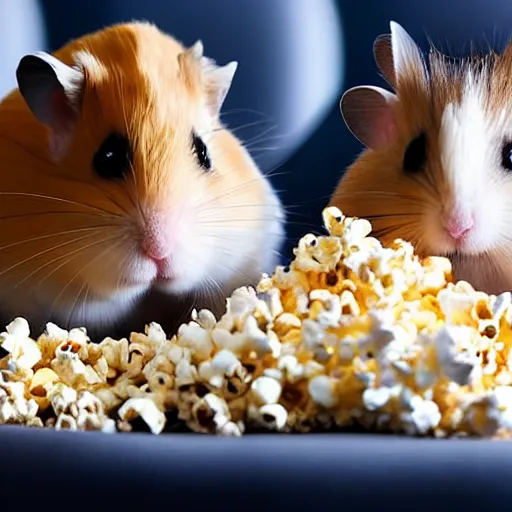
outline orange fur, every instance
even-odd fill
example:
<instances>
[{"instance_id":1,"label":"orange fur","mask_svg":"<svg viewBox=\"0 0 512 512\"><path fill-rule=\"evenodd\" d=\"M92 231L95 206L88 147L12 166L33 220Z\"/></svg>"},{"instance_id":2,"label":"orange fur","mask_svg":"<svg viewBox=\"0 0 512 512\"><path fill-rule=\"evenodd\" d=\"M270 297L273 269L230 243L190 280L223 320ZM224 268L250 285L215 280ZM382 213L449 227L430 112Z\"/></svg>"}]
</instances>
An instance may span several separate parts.
<instances>
[{"instance_id":1,"label":"orange fur","mask_svg":"<svg viewBox=\"0 0 512 512\"><path fill-rule=\"evenodd\" d=\"M0 187L0 299L8 315L20 314L43 321L51 314L61 323L84 324L91 329L100 324L111 325L109 319L96 320L85 312L89 300L109 302L117 295L129 294L127 258L135 258L129 269L140 267L138 245L147 218L160 212L166 212L177 246L173 262L181 280L176 293L201 292L196 306L223 307L225 295L236 285L251 283L268 267L266 250L275 250L274 240L281 236L280 227L271 235L266 232L270 215L280 226L282 221L279 201L240 142L207 112L209 90L201 78L201 69L181 43L146 22L115 25L75 40L53 54L65 64L83 66L85 73L85 87L80 98L79 114L67 149L62 158L54 159L49 148L49 129L34 119L17 89L8 95L0 105L0 160L2 164ZM92 170L92 157L102 141L114 130L125 133L131 141L134 155L132 173L121 183L102 180ZM207 175L198 169L190 141L193 129L206 140L215 171ZM128 309L112 305L112 321ZM164 317L181 317L182 310L164 312ZM157 319L158 313L149 311L141 321ZM226 262L234 250L232 269Z\"/></svg>"}]
</instances>

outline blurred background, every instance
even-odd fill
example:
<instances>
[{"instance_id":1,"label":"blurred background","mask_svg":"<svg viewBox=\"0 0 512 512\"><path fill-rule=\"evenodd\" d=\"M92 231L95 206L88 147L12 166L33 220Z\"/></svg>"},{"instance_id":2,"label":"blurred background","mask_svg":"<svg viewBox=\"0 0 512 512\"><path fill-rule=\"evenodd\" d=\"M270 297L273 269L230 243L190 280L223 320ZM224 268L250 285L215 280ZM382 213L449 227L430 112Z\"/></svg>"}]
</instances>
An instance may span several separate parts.
<instances>
[{"instance_id":1,"label":"blurred background","mask_svg":"<svg viewBox=\"0 0 512 512\"><path fill-rule=\"evenodd\" d=\"M389 20L400 22L423 48L430 39L441 49L456 56L466 55L471 46L501 48L512 35L512 0L431 0L424 2L401 0L89 0L0 0L0 54L2 65L0 76L0 94L4 95L15 86L15 71L19 58L25 53L36 50L53 51L69 40L112 23L140 19L151 21L189 46L199 38L203 40L206 54L222 64L232 60L239 60L239 68L224 108L223 120L245 143L263 170L269 174L289 210L288 243L283 252L287 258L297 239L307 231L319 231L321 212L342 173L362 149L345 127L338 106L343 91L355 85L371 84L384 86L373 61L372 43L379 34L389 32Z\"/></svg>"}]
</instances>

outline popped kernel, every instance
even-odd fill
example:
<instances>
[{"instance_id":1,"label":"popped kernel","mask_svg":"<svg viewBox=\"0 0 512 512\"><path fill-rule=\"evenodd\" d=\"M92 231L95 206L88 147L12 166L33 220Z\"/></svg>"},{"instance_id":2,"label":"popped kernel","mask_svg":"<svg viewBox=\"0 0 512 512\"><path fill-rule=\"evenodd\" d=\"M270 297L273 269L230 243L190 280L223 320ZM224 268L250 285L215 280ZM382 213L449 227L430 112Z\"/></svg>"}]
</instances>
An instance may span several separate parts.
<instances>
[{"instance_id":1,"label":"popped kernel","mask_svg":"<svg viewBox=\"0 0 512 512\"><path fill-rule=\"evenodd\" d=\"M130 421L140 416L148 426L153 434L157 434L161 433L165 426L166 421L164 413L158 409L154 402L148 398L130 398L122 405L118 412L119 418L123 421Z\"/></svg>"},{"instance_id":2,"label":"popped kernel","mask_svg":"<svg viewBox=\"0 0 512 512\"><path fill-rule=\"evenodd\" d=\"M2 347L9 353L0 362L0 424L13 423L46 428L102 431L107 433L132 431L139 416L154 434L163 433L169 417L177 416L191 431L237 437L254 428L282 432L307 432L315 428L347 427L356 424L370 430L390 430L412 436L448 437L473 435L512 439L512 292L488 296L464 281L454 282L450 260L440 257L418 258L411 243L400 239L385 247L372 234L368 220L347 217L334 206L322 212L326 235L306 234L294 249L294 258L288 267L277 266L272 274L263 274L257 287L240 287L227 298L225 312L218 320L210 310L193 310L190 318L169 338L158 323L146 324L144 331L119 340L106 338L94 344L83 327L67 331L50 322L38 338L32 338L27 320L17 317L0 336Z\"/></svg>"}]
</instances>

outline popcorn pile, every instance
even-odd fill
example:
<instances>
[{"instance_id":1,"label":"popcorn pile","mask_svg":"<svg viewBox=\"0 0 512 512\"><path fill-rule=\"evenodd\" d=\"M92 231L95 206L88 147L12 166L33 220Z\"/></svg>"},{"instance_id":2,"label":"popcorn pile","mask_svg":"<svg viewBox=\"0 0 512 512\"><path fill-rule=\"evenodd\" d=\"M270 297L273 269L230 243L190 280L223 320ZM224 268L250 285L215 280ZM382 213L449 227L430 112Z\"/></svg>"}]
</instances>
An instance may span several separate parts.
<instances>
[{"instance_id":1,"label":"popcorn pile","mask_svg":"<svg viewBox=\"0 0 512 512\"><path fill-rule=\"evenodd\" d=\"M328 236L305 235L294 250L295 258L289 268L277 267L272 276L264 275L256 288L239 288L227 300L225 314L217 321L211 312L202 309L169 340L158 324L147 325L145 333L131 333L130 340L105 338L100 344L92 343L84 329L64 330L51 323L36 341L30 337L29 325L19 317L0 336L1 345L9 354L0 361L0 422L73 430L130 431L138 417L154 435L163 432L172 413L192 431L237 436L252 429L289 432L300 432L358 425L370 430L442 437L457 435L508 437L512 430L512 294L490 296L474 290L466 281L454 283L448 259L432 257L420 260L409 243L399 240L386 249L372 236L368 220L346 217L333 206L322 213Z\"/></svg>"}]
</instances>

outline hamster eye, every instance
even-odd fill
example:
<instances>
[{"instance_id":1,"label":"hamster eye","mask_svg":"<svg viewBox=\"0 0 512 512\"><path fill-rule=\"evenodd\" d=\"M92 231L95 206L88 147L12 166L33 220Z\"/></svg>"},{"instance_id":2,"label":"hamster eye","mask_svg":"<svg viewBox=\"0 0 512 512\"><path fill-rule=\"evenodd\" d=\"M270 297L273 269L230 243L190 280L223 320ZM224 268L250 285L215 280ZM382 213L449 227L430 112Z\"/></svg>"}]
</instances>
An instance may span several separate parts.
<instances>
[{"instance_id":1,"label":"hamster eye","mask_svg":"<svg viewBox=\"0 0 512 512\"><path fill-rule=\"evenodd\" d=\"M422 133L412 140L407 147L403 159L403 169L408 173L412 173L420 171L424 166L426 159L426 146L427 142L425 133Z\"/></svg>"},{"instance_id":2,"label":"hamster eye","mask_svg":"<svg viewBox=\"0 0 512 512\"><path fill-rule=\"evenodd\" d=\"M208 150L202 139L196 134L192 134L192 143L195 154L199 164L203 169L207 171L211 170L211 161L209 155Z\"/></svg>"},{"instance_id":3,"label":"hamster eye","mask_svg":"<svg viewBox=\"0 0 512 512\"><path fill-rule=\"evenodd\" d=\"M503 146L502 153L502 166L509 171L512 171L512 142L508 142Z\"/></svg>"},{"instance_id":4,"label":"hamster eye","mask_svg":"<svg viewBox=\"0 0 512 512\"><path fill-rule=\"evenodd\" d=\"M93 161L93 166L96 173L99 177L109 180L119 179L123 178L130 167L131 163L131 150L129 141L125 136L118 133L112 133L105 139L94 156Z\"/></svg>"}]
</instances>

